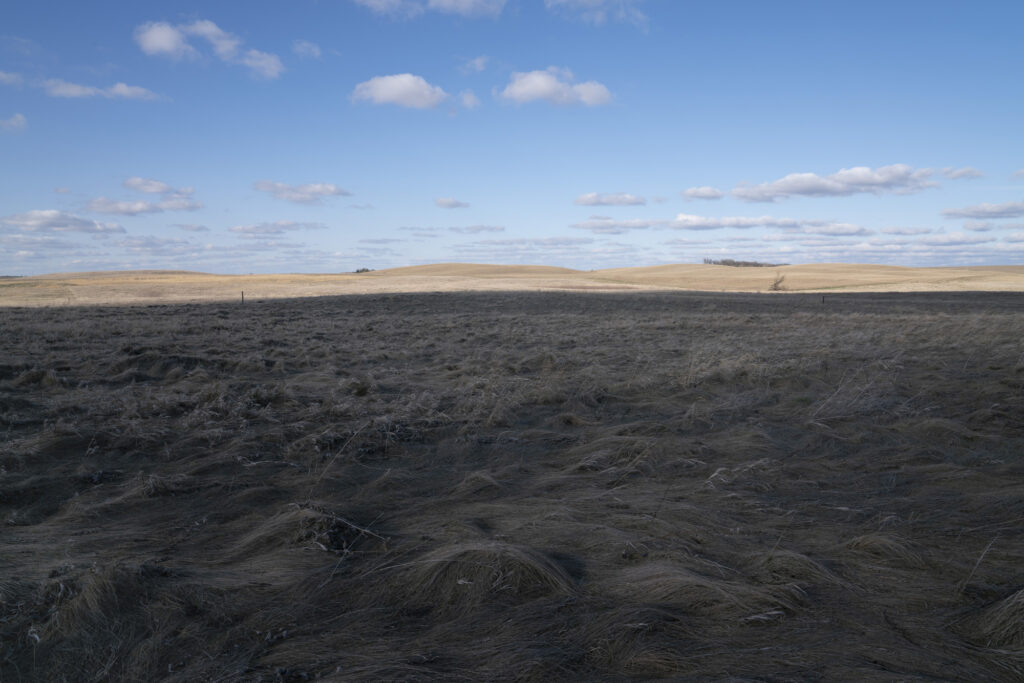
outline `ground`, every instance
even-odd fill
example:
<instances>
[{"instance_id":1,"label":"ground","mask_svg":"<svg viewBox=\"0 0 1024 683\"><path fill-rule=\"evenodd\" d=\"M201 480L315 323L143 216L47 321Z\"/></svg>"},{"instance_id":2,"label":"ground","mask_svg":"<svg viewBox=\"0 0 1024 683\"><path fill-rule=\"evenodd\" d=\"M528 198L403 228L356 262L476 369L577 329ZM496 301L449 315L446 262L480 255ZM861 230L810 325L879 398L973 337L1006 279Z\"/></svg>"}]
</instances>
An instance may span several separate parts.
<instances>
[{"instance_id":1,"label":"ground","mask_svg":"<svg viewBox=\"0 0 1024 683\"><path fill-rule=\"evenodd\" d=\"M1024 299L1013 293L830 294L522 292L368 294L189 305L0 307L0 680L21 680L614 679L773 680L1019 680L1024 674L1024 587L1020 567L1024 513Z\"/></svg>"}]
</instances>

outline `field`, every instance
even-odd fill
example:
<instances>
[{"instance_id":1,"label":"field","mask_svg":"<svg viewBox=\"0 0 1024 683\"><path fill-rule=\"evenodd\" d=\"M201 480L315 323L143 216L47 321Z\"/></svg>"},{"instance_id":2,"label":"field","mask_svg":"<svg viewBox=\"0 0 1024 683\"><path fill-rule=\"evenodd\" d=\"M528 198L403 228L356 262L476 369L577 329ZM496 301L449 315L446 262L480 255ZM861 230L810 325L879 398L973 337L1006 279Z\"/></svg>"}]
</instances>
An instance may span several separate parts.
<instances>
[{"instance_id":1,"label":"field","mask_svg":"<svg viewBox=\"0 0 1024 683\"><path fill-rule=\"evenodd\" d=\"M781 291L830 293L841 292L1024 291L1024 266L920 268L856 264L808 264L766 268L677 264L661 266L582 271L546 266L505 266L451 263L399 268L361 273L317 274L223 275L185 271L131 271L57 274L26 277L0 277L0 306L93 305L171 303L192 303L248 299L286 298L364 294L476 291L671 291L768 292L778 278Z\"/></svg>"},{"instance_id":2,"label":"field","mask_svg":"<svg viewBox=\"0 0 1024 683\"><path fill-rule=\"evenodd\" d=\"M1024 675L1024 296L1015 293L761 294L646 291L659 285L654 271L644 280L576 279L577 288L629 285L641 292L518 291L370 294L202 303L82 307L72 284L33 295L4 290L0 318L0 681L193 681L646 679L796 681L1020 680ZM781 269L732 269L763 284ZM26 293L28 278L3 281ZM175 300L163 290L142 297Z\"/></svg>"}]
</instances>

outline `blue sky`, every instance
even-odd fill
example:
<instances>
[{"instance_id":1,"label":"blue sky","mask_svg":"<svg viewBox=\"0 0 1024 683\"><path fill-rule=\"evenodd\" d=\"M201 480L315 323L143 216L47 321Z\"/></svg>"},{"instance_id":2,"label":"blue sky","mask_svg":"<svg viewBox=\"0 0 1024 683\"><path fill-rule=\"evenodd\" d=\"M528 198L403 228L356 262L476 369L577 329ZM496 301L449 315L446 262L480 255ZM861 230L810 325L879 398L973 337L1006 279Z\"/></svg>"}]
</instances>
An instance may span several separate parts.
<instances>
[{"instance_id":1,"label":"blue sky","mask_svg":"<svg viewBox=\"0 0 1024 683\"><path fill-rule=\"evenodd\" d=\"M334 272L448 261L545 264L587 269L731 258L793 263L856 262L914 265L1023 264L1024 251L1024 4L1017 2L690 2L686 0L299 0L295 2L102 3L14 3L0 15L0 275L149 267L225 272Z\"/></svg>"}]
</instances>

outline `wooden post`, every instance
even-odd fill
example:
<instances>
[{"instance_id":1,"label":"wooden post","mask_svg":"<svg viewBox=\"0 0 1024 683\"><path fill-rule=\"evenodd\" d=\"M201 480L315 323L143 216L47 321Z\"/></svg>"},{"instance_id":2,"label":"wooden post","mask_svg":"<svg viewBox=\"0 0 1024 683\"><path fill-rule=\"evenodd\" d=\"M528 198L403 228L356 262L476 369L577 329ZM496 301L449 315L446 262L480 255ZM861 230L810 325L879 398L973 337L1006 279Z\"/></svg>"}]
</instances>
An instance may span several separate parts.
<instances>
[{"instance_id":1,"label":"wooden post","mask_svg":"<svg viewBox=\"0 0 1024 683\"><path fill-rule=\"evenodd\" d=\"M244 306L244 291L242 291L241 294L241 302Z\"/></svg>"}]
</instances>

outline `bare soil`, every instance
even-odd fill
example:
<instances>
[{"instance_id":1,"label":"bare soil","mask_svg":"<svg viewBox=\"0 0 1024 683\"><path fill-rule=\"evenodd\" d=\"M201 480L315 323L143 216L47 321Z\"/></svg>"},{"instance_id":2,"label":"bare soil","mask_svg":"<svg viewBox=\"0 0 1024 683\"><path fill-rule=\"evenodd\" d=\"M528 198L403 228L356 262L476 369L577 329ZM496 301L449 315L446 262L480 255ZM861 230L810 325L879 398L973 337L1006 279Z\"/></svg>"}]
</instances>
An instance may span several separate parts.
<instances>
[{"instance_id":1,"label":"bare soil","mask_svg":"<svg viewBox=\"0 0 1024 683\"><path fill-rule=\"evenodd\" d=\"M1024 675L1024 297L995 293L784 295L564 291L369 295L174 305L0 308L0 681L193 681L642 679L796 681L1014 681Z\"/></svg>"}]
</instances>

